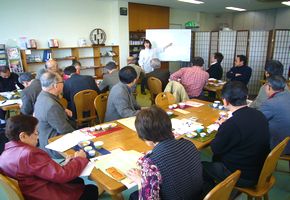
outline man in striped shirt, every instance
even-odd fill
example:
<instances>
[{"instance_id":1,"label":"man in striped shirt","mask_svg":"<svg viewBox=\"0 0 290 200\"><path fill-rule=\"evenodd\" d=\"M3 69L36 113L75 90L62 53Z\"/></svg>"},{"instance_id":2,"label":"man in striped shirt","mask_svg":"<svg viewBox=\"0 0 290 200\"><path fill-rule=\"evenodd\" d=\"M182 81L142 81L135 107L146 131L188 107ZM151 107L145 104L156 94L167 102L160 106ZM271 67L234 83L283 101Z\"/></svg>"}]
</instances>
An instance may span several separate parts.
<instances>
[{"instance_id":1,"label":"man in striped shirt","mask_svg":"<svg viewBox=\"0 0 290 200\"><path fill-rule=\"evenodd\" d=\"M200 96L203 89L203 88L207 82L209 77L209 74L205 71L204 71L202 67L204 63L204 62L203 58L199 57L194 57L192 61L192 67L181 68L181 69L171 75L170 78L171 80L178 81L183 85L190 98L198 97Z\"/></svg>"}]
</instances>

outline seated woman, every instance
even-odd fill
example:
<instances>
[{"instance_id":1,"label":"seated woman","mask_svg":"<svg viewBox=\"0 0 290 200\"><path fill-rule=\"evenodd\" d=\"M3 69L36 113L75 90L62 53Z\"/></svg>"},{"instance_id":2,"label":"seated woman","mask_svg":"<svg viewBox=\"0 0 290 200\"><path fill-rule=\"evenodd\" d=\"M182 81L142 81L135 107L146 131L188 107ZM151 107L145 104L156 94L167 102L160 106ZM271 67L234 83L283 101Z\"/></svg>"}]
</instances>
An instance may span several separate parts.
<instances>
[{"instance_id":1,"label":"seated woman","mask_svg":"<svg viewBox=\"0 0 290 200\"><path fill-rule=\"evenodd\" d=\"M84 185L82 179L78 177L87 164L86 154L82 151L76 152L73 158L71 157L66 159L67 163L63 166L61 166L49 157L49 155L44 151L36 147L38 140L37 126L38 120L32 116L18 115L8 119L5 134L10 141L5 144L5 149L0 158L0 172L14 179L18 180L19 186L25 199L36 200L52 199L57 200L98 199L98 188L93 185Z\"/></svg>"},{"instance_id":2,"label":"seated woman","mask_svg":"<svg viewBox=\"0 0 290 200\"><path fill-rule=\"evenodd\" d=\"M137 114L135 124L139 138L145 141L147 145L152 146L153 150L145 155L145 156L139 159L138 163L142 170L134 169L130 170L128 174L129 178L138 183L139 195L137 191L131 194L130 199L161 199L188 200L199 199L202 191L202 186L203 182L202 177L202 168L199 153L193 143L185 139L176 140L172 132L172 124L166 112L156 106L152 106L151 108L142 110Z\"/></svg>"}]
</instances>

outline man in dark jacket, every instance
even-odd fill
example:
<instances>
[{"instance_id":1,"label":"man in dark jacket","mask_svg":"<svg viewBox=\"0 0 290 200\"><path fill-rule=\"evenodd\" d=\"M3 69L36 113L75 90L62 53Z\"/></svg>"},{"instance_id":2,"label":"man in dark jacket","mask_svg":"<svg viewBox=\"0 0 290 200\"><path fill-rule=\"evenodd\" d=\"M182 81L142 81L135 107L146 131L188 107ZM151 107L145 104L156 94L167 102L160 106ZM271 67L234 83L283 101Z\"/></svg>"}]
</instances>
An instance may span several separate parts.
<instances>
[{"instance_id":1,"label":"man in dark jacket","mask_svg":"<svg viewBox=\"0 0 290 200\"><path fill-rule=\"evenodd\" d=\"M73 119L76 119L76 110L74 102L74 95L80 91L89 89L94 90L95 90L99 95L100 91L93 77L85 75L82 75L76 74L76 68L73 66L69 66L64 69L64 73L70 77L70 78L65 81L64 84L63 92L63 96L68 102L68 109L72 111L73 115L72 116Z\"/></svg>"},{"instance_id":2,"label":"man in dark jacket","mask_svg":"<svg viewBox=\"0 0 290 200\"><path fill-rule=\"evenodd\" d=\"M242 187L251 187L256 185L265 160L269 152L269 140L270 136L267 119L265 117L261 112L255 109L247 107L246 98L247 100L248 91L247 87L242 83L238 81L233 81L224 85L222 92L222 98L225 106L232 114L232 116L221 124L215 138L211 143L211 147L213 154L213 162L203 162L204 175L205 181L207 184L207 188L213 187L216 182L220 182L226 178L229 175L237 170L241 170L241 176L237 183L237 186Z\"/></svg>"},{"instance_id":3,"label":"man in dark jacket","mask_svg":"<svg viewBox=\"0 0 290 200\"><path fill-rule=\"evenodd\" d=\"M247 65L247 57L243 55L237 55L235 59L235 66L230 69L230 71L228 71L226 75L228 79L229 79L232 81L238 81L242 82L246 85L247 85L251 77L252 69L248 66Z\"/></svg>"},{"instance_id":4,"label":"man in dark jacket","mask_svg":"<svg viewBox=\"0 0 290 200\"><path fill-rule=\"evenodd\" d=\"M13 91L20 88L21 89L25 88L24 87L23 85L19 83L18 78L19 77L16 73L10 72L9 67L7 66L0 66L0 92L8 92ZM0 111L0 124L5 124L5 119L6 111L3 111L1 108ZM16 86L17 84L17 88Z\"/></svg>"}]
</instances>

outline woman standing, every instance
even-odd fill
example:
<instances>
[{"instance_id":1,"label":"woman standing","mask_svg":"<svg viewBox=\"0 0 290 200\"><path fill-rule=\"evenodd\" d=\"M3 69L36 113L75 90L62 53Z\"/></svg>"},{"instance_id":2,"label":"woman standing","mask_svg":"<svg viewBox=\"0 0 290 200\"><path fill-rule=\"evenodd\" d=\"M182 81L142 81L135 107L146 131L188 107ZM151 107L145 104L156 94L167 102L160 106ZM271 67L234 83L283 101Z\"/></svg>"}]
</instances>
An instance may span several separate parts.
<instances>
[{"instance_id":1,"label":"woman standing","mask_svg":"<svg viewBox=\"0 0 290 200\"><path fill-rule=\"evenodd\" d=\"M150 107L152 108L141 110L136 117L135 126L139 137L146 142L146 144L153 147L152 151L148 153L143 157L139 159L138 163L141 169L131 169L127 176L138 184L139 192L137 191L131 194L130 199L152 199L156 200L160 199L189 200L199 199L202 191L202 186L203 182L202 177L202 168L199 153L193 143L187 140L183 139L176 140L172 132L172 124L166 112L155 106Z\"/></svg>"},{"instance_id":2,"label":"woman standing","mask_svg":"<svg viewBox=\"0 0 290 200\"><path fill-rule=\"evenodd\" d=\"M52 199L57 200L94 200L98 199L98 188L93 185L84 185L83 180L78 177L86 166L88 162L86 155L83 151L76 152L74 157L67 158L64 166L61 166L49 157L49 155L44 151L36 147L38 142L38 135L37 128L38 120L32 116L22 115L18 115L8 119L5 134L10 141L5 144L5 149L0 157L0 173L4 174L17 180L22 193L25 199L34 200L48 200Z\"/></svg>"},{"instance_id":3,"label":"woman standing","mask_svg":"<svg viewBox=\"0 0 290 200\"><path fill-rule=\"evenodd\" d=\"M156 58L158 58L158 54L165 51L168 47L172 46L172 43L169 44L162 48L152 48L152 45L150 41L146 39L145 39L143 43L144 49L141 50L139 56L139 60L138 62L142 69L144 70L145 74L147 74L153 71L153 69L150 64L151 59ZM142 79L141 88L141 92L142 94L146 94L145 91L146 79L144 78Z\"/></svg>"}]
</instances>

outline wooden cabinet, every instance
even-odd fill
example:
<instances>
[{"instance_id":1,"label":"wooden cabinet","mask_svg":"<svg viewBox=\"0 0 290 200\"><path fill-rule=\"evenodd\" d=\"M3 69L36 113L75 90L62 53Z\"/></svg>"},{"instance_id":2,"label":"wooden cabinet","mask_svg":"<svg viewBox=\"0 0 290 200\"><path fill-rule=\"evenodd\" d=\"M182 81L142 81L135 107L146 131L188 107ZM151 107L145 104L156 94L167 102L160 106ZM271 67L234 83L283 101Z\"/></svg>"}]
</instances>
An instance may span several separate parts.
<instances>
[{"instance_id":1,"label":"wooden cabinet","mask_svg":"<svg viewBox=\"0 0 290 200\"><path fill-rule=\"evenodd\" d=\"M26 50L21 50L22 61L25 71L36 72L39 68L43 68L46 60L50 57L58 62L60 68L64 69L66 67L71 65L74 58L80 61L82 65L81 74L86 74L94 76L98 78L102 77L103 68L109 61L113 61L119 66L119 46L89 46L87 47L73 47L51 48L36 49Z\"/></svg>"},{"instance_id":2,"label":"wooden cabinet","mask_svg":"<svg viewBox=\"0 0 290 200\"><path fill-rule=\"evenodd\" d=\"M156 6L150 5L131 3L129 3L129 31L145 32L146 29L168 29L169 27L169 7Z\"/></svg>"}]
</instances>

